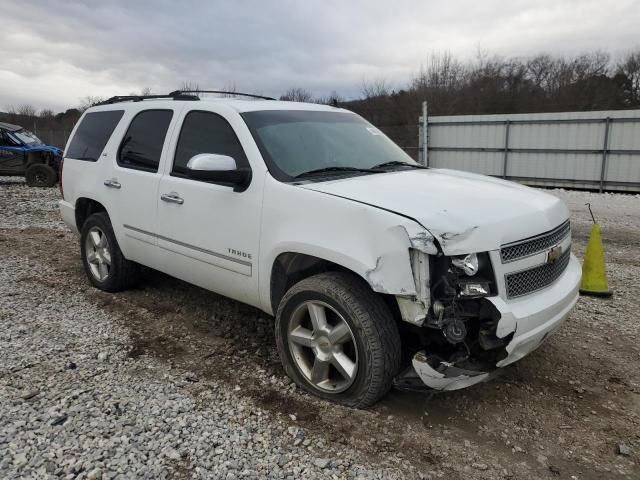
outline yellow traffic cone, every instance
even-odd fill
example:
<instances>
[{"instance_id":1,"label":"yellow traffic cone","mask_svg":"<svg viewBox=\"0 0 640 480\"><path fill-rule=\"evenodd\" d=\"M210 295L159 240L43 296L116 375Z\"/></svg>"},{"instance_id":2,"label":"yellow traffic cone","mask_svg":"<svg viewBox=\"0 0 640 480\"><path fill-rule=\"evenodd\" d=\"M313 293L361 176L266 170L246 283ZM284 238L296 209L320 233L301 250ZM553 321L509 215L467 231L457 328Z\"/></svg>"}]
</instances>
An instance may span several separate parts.
<instances>
[{"instance_id":1,"label":"yellow traffic cone","mask_svg":"<svg viewBox=\"0 0 640 480\"><path fill-rule=\"evenodd\" d=\"M610 297L613 293L609 290L607 279L605 264L605 258L601 235L601 229L599 224L595 223L595 219L587 246L583 263L580 293L586 295L605 297Z\"/></svg>"}]
</instances>

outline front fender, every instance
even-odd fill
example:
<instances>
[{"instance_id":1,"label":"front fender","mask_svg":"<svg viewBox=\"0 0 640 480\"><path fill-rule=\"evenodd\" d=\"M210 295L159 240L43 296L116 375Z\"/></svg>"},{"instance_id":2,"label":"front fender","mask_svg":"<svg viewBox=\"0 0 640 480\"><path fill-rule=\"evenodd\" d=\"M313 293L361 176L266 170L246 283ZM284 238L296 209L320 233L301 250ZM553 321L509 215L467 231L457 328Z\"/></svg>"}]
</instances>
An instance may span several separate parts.
<instances>
[{"instance_id":1,"label":"front fender","mask_svg":"<svg viewBox=\"0 0 640 480\"><path fill-rule=\"evenodd\" d=\"M62 155L62 151L56 147L50 146L38 146L34 147L28 147L24 149L28 153L34 153L43 152L50 153L55 157L61 157Z\"/></svg>"},{"instance_id":2,"label":"front fender","mask_svg":"<svg viewBox=\"0 0 640 480\"><path fill-rule=\"evenodd\" d=\"M62 154L61 150L54 147L46 146L38 146L40 147L25 148L27 168L33 164L44 163L51 166L59 175L60 162L62 158L61 154Z\"/></svg>"},{"instance_id":3,"label":"front fender","mask_svg":"<svg viewBox=\"0 0 640 480\"><path fill-rule=\"evenodd\" d=\"M280 254L289 252L306 254L338 264L363 278L375 292L407 297L415 297L417 293L411 264L410 249L417 249L434 255L437 251L429 233L416 222L391 212L345 199L269 179L265 186L260 262L260 298L263 309L271 313L271 278L272 266Z\"/></svg>"},{"instance_id":4,"label":"front fender","mask_svg":"<svg viewBox=\"0 0 640 480\"><path fill-rule=\"evenodd\" d=\"M0 149L4 151L8 151L18 153L23 153L27 150L23 147L19 146L0 146Z\"/></svg>"}]
</instances>

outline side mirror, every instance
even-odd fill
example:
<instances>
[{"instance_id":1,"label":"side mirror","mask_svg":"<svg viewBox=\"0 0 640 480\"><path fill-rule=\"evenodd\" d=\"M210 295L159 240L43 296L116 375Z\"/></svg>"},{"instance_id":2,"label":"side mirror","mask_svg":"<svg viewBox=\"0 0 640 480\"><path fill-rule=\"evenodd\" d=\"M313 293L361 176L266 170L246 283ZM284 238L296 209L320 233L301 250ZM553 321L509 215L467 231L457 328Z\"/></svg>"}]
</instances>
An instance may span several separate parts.
<instances>
[{"instance_id":1,"label":"side mirror","mask_svg":"<svg viewBox=\"0 0 640 480\"><path fill-rule=\"evenodd\" d=\"M251 180L251 170L247 168L238 168L234 158L225 155L206 153L196 155L189 160L187 164L188 176L193 179L213 182L227 184L234 187L234 191L238 192L246 190Z\"/></svg>"}]
</instances>

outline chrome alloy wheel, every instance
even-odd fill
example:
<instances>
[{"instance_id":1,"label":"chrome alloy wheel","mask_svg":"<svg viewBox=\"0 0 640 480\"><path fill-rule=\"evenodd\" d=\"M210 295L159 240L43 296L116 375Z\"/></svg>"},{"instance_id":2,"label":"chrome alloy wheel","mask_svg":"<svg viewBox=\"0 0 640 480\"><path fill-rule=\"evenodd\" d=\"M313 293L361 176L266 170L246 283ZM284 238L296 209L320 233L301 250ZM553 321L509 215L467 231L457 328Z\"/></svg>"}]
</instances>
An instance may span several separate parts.
<instances>
[{"instance_id":1,"label":"chrome alloy wheel","mask_svg":"<svg viewBox=\"0 0 640 480\"><path fill-rule=\"evenodd\" d=\"M93 226L89 231L85 240L85 251L86 259L92 274L98 281L103 282L108 277L111 267L111 256L109 243L105 233L98 226Z\"/></svg>"},{"instance_id":2,"label":"chrome alloy wheel","mask_svg":"<svg viewBox=\"0 0 640 480\"><path fill-rule=\"evenodd\" d=\"M358 356L357 345L352 331L345 319L332 307L325 303L318 301L308 301L303 303L294 311L289 324L288 335L288 343L294 363L298 369L310 384L317 389L325 392L338 393L348 389L353 383L356 377L358 365Z\"/></svg>"}]
</instances>

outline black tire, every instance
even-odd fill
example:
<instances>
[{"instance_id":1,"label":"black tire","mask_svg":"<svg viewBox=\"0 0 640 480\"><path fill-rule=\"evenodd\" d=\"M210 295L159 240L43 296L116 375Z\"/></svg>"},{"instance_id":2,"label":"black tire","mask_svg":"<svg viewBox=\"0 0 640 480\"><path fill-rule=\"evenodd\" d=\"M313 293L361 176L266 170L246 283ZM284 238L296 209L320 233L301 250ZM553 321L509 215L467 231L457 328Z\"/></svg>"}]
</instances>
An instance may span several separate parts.
<instances>
[{"instance_id":1,"label":"black tire","mask_svg":"<svg viewBox=\"0 0 640 480\"><path fill-rule=\"evenodd\" d=\"M86 275L91 283L96 287L101 290L109 292L118 292L132 287L139 279L141 270L140 265L125 258L120 249L111 225L110 220L106 212L98 212L89 216L81 228L81 255ZM108 274L104 280L98 279L92 271L87 256L87 238L90 232L96 228L103 232L107 239L110 256L110 266Z\"/></svg>"},{"instance_id":2,"label":"black tire","mask_svg":"<svg viewBox=\"0 0 640 480\"><path fill-rule=\"evenodd\" d=\"M277 312L275 330L277 347L285 371L301 388L319 397L350 407L365 408L375 403L390 390L394 376L398 373L401 363L401 342L396 323L389 309L381 297L374 293L361 278L351 274L340 272L329 272L316 275L303 280L293 286L285 295L281 301ZM358 350L357 370L352 384L345 390L337 393L320 390L306 378L294 360L288 340L289 325L295 312L304 302L315 301L328 305L341 315L350 328Z\"/></svg>"},{"instance_id":3,"label":"black tire","mask_svg":"<svg viewBox=\"0 0 640 480\"><path fill-rule=\"evenodd\" d=\"M26 170L25 177L27 185L31 187L52 187L57 183L58 177L56 171L51 166L44 164L33 164Z\"/></svg>"}]
</instances>

